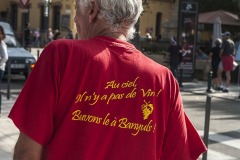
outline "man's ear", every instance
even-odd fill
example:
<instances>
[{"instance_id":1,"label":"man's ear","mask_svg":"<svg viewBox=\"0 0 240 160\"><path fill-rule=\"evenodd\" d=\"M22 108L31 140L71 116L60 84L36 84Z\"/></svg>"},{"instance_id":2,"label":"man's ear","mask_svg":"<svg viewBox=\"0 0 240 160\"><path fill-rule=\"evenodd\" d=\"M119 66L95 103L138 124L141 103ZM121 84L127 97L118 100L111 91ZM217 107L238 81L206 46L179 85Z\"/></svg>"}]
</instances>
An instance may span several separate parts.
<instances>
[{"instance_id":1,"label":"man's ear","mask_svg":"<svg viewBox=\"0 0 240 160\"><path fill-rule=\"evenodd\" d=\"M99 5L97 1L98 0L94 0L91 2L91 6L89 16L89 21L90 23L94 21L96 18L99 12Z\"/></svg>"}]
</instances>

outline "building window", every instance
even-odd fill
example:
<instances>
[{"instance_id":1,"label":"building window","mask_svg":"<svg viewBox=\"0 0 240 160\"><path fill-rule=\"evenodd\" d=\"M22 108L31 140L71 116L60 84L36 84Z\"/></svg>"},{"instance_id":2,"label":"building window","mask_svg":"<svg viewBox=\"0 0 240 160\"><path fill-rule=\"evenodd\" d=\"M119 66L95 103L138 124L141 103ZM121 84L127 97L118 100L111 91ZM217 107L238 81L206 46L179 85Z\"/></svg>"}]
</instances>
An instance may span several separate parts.
<instances>
[{"instance_id":1,"label":"building window","mask_svg":"<svg viewBox=\"0 0 240 160\"><path fill-rule=\"evenodd\" d=\"M11 15L10 22L13 29L13 30L17 30L18 16L18 4L11 4Z\"/></svg>"},{"instance_id":2,"label":"building window","mask_svg":"<svg viewBox=\"0 0 240 160\"><path fill-rule=\"evenodd\" d=\"M61 6L57 5L54 5L52 8L52 13L54 18L52 20L52 27L55 31L56 29L60 30L60 25L61 27L60 23L61 15Z\"/></svg>"},{"instance_id":3,"label":"building window","mask_svg":"<svg viewBox=\"0 0 240 160\"><path fill-rule=\"evenodd\" d=\"M29 23L29 4L26 8L26 9L23 10L22 15L22 28L25 28L27 26L25 25Z\"/></svg>"},{"instance_id":4,"label":"building window","mask_svg":"<svg viewBox=\"0 0 240 160\"><path fill-rule=\"evenodd\" d=\"M5 11L1 11L0 14L0 18L5 21L7 21L7 12Z\"/></svg>"},{"instance_id":5,"label":"building window","mask_svg":"<svg viewBox=\"0 0 240 160\"><path fill-rule=\"evenodd\" d=\"M156 26L155 33L156 37L157 37L161 38L158 36L161 36L161 27L162 13L161 12L157 12L156 19Z\"/></svg>"},{"instance_id":6,"label":"building window","mask_svg":"<svg viewBox=\"0 0 240 160\"><path fill-rule=\"evenodd\" d=\"M46 31L47 30L47 26L49 19L48 15L47 18L44 13L44 5L41 5L40 8L40 30L42 31Z\"/></svg>"}]
</instances>

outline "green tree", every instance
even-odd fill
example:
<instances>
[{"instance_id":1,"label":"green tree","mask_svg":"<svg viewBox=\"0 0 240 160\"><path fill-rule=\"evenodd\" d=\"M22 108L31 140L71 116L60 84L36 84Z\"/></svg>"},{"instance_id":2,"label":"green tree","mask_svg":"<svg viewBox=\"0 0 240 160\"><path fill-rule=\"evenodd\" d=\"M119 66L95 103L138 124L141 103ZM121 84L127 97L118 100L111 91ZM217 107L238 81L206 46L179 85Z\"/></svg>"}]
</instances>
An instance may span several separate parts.
<instances>
[{"instance_id":1,"label":"green tree","mask_svg":"<svg viewBox=\"0 0 240 160\"><path fill-rule=\"evenodd\" d=\"M207 12L211 11L220 10L220 9L234 13L239 13L238 0L197 0L199 4L199 13Z\"/></svg>"}]
</instances>

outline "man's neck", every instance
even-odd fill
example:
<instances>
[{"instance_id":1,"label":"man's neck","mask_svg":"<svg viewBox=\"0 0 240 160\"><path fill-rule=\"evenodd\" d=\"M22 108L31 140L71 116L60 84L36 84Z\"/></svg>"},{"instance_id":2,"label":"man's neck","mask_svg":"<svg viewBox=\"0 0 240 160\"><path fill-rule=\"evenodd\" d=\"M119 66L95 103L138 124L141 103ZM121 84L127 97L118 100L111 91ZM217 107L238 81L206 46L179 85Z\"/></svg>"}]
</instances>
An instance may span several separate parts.
<instances>
[{"instance_id":1,"label":"man's neck","mask_svg":"<svg viewBox=\"0 0 240 160\"><path fill-rule=\"evenodd\" d=\"M84 39L87 39L98 36L106 36L122 40L127 41L127 31L128 33L127 29L120 28L117 30L113 30L103 22L100 20L98 20L93 23L92 24L89 28L88 32L87 37L84 37Z\"/></svg>"}]
</instances>

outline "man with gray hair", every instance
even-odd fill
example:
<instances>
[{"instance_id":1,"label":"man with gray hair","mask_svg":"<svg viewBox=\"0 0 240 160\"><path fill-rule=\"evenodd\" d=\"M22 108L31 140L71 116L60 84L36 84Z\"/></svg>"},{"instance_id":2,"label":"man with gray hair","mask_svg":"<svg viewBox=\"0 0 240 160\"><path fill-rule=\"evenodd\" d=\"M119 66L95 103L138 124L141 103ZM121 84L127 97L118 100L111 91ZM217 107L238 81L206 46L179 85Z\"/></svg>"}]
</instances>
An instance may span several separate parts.
<instances>
[{"instance_id":1,"label":"man with gray hair","mask_svg":"<svg viewBox=\"0 0 240 160\"><path fill-rule=\"evenodd\" d=\"M20 135L16 144L14 154L14 159L19 160L25 159L38 160L42 159L57 160L162 160L190 160L197 159L206 149L200 137L184 112L178 85L175 79L169 70L146 57L131 44L126 41L133 36L133 29L143 9L141 0L76 0L76 12L75 21L80 40L57 40L50 43L43 51L34 69L31 73L9 116L20 130Z\"/></svg>"}]
</instances>

